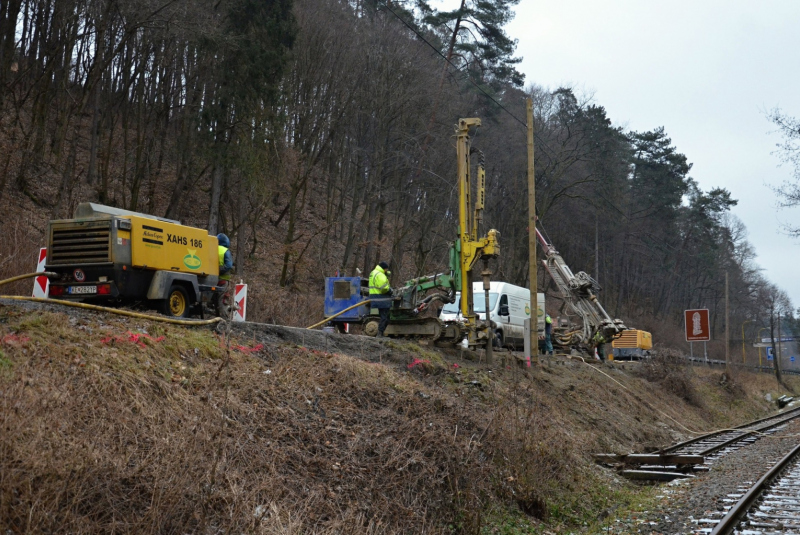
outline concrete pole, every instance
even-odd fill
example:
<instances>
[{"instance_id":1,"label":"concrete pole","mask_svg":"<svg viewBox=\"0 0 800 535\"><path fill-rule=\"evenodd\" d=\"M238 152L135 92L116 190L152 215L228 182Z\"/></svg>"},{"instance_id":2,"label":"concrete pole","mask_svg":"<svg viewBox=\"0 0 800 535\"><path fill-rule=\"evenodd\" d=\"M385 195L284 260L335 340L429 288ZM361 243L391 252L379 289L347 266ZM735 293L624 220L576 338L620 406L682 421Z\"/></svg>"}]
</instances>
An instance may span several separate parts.
<instances>
[{"instance_id":1,"label":"concrete pole","mask_svg":"<svg viewBox=\"0 0 800 535\"><path fill-rule=\"evenodd\" d=\"M528 211L529 257L530 301L530 344L532 361L538 365L539 360L538 341L538 290L537 286L538 280L537 268L536 217L535 186L534 159L533 109L532 98L526 99L527 119L527 135L528 167L527 171L528 185Z\"/></svg>"},{"instance_id":2,"label":"concrete pole","mask_svg":"<svg viewBox=\"0 0 800 535\"><path fill-rule=\"evenodd\" d=\"M725 352L726 372L730 377L730 373L729 344L730 339L729 332L729 280L728 273L726 270L725 275L725 344Z\"/></svg>"},{"instance_id":3,"label":"concrete pole","mask_svg":"<svg viewBox=\"0 0 800 535\"><path fill-rule=\"evenodd\" d=\"M778 341L774 349L776 354L773 356L776 367L782 372L782 360L781 362L782 354L782 345L781 322L781 314L779 311L778 316Z\"/></svg>"}]
</instances>

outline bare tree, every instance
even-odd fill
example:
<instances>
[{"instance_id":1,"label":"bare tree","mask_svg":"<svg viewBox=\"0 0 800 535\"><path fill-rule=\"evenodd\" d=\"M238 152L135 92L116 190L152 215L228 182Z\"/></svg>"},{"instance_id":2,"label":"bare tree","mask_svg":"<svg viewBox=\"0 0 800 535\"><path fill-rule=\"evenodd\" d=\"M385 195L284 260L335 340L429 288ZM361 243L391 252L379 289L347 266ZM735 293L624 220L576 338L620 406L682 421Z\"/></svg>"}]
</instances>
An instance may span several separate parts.
<instances>
[{"instance_id":1,"label":"bare tree","mask_svg":"<svg viewBox=\"0 0 800 535\"><path fill-rule=\"evenodd\" d=\"M787 389L791 390L783 381L780 358L781 357L779 349L776 343L776 329L780 329L778 324L783 316L792 314L792 305L786 293L767 281L764 281L759 289L759 298L766 310L769 318L769 326L774 369L777 381ZM778 337L778 344L781 343L780 337Z\"/></svg>"},{"instance_id":2,"label":"bare tree","mask_svg":"<svg viewBox=\"0 0 800 535\"><path fill-rule=\"evenodd\" d=\"M781 197L780 206L786 208L800 206L800 120L787 115L777 107L768 114L768 118L778 127L778 131L783 137L782 142L778 143L776 152L783 162L793 167L794 181L788 181L773 190ZM790 224L785 226L785 230L793 237L800 237L800 226Z\"/></svg>"}]
</instances>

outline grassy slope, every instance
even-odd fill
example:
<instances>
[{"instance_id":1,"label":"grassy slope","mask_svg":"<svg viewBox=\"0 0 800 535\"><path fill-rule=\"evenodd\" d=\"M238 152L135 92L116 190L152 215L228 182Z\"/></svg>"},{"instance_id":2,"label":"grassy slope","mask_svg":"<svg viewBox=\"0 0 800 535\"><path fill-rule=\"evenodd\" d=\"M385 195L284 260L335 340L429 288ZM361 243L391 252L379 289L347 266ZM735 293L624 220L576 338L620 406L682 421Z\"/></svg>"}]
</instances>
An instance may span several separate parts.
<instances>
[{"instance_id":1,"label":"grassy slope","mask_svg":"<svg viewBox=\"0 0 800 535\"><path fill-rule=\"evenodd\" d=\"M431 533L455 531L494 533L593 532L620 511L647 505L653 489L634 487L591 464L588 454L597 451L645 451L683 437L675 417L694 430L707 430L765 414L764 392L781 393L771 377L742 374L723 384L718 371L688 370L689 382L666 378L688 371L666 367L631 374L636 365L594 367L578 362L554 361L531 373L502 363L491 370L474 362L445 360L442 355L418 346L390 344L387 354L353 357L284 344L249 351L254 341L227 340L210 330L187 329L94 314L38 312L0 304L0 530L15 532L302 533Z\"/></svg>"}]
</instances>

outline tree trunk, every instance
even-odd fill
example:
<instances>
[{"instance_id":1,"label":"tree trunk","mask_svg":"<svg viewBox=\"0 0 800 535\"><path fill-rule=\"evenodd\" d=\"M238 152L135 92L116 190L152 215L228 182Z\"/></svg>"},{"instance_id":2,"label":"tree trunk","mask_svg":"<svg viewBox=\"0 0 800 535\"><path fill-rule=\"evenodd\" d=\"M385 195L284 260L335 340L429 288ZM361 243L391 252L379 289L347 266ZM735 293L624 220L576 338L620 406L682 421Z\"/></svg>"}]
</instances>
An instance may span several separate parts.
<instances>
[{"instance_id":1,"label":"tree trunk","mask_svg":"<svg viewBox=\"0 0 800 535\"><path fill-rule=\"evenodd\" d=\"M296 182L291 189L289 204L289 209L288 216L289 216L287 232L284 242L284 255L280 279L279 283L281 287L285 287L288 282L288 273L291 255L292 244L295 238L294 238L297 215L297 201L301 188Z\"/></svg>"},{"instance_id":2,"label":"tree trunk","mask_svg":"<svg viewBox=\"0 0 800 535\"><path fill-rule=\"evenodd\" d=\"M76 125L73 132L73 138L67 160L62 171L62 181L53 215L54 219L60 219L67 216L66 212L70 207L72 199L74 170L75 170L77 138L78 137Z\"/></svg>"},{"instance_id":3,"label":"tree trunk","mask_svg":"<svg viewBox=\"0 0 800 535\"><path fill-rule=\"evenodd\" d=\"M99 135L99 98L100 88L98 83L93 90L92 120L90 132L90 152L86 180L89 185L93 185L96 178L97 156L98 147L99 143L98 139Z\"/></svg>"},{"instance_id":4,"label":"tree trunk","mask_svg":"<svg viewBox=\"0 0 800 535\"><path fill-rule=\"evenodd\" d=\"M211 196L210 200L208 224L208 230L209 234L216 235L218 232L219 218L219 208L223 179L223 172L222 165L218 164L215 168L212 174Z\"/></svg>"},{"instance_id":5,"label":"tree trunk","mask_svg":"<svg viewBox=\"0 0 800 535\"><path fill-rule=\"evenodd\" d=\"M776 378L779 383L783 385L782 373L781 372L779 358L778 354L776 350L775 338L774 311L774 307L770 315L770 331L771 345L773 356L773 365L775 373Z\"/></svg>"},{"instance_id":6,"label":"tree trunk","mask_svg":"<svg viewBox=\"0 0 800 535\"><path fill-rule=\"evenodd\" d=\"M374 231L377 207L378 203L378 199L371 199L367 213L366 229L367 229L365 238L366 244L362 265L365 273L369 273L374 263Z\"/></svg>"}]
</instances>

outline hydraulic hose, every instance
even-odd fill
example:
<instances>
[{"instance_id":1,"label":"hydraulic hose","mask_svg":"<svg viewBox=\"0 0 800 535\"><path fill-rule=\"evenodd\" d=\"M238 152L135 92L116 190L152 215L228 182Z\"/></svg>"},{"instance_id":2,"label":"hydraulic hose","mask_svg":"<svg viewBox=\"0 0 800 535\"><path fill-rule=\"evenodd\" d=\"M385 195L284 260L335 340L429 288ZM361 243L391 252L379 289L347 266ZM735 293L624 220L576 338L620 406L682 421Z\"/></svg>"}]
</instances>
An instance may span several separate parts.
<instances>
[{"instance_id":1,"label":"hydraulic hose","mask_svg":"<svg viewBox=\"0 0 800 535\"><path fill-rule=\"evenodd\" d=\"M40 276L45 276L50 277L57 276L57 274L52 272L33 272L35 273L30 273L13 277L11 278L0 281L0 286L29 278Z\"/></svg>"},{"instance_id":2,"label":"hydraulic hose","mask_svg":"<svg viewBox=\"0 0 800 535\"><path fill-rule=\"evenodd\" d=\"M355 308L371 303L371 300L366 300L360 302L345 309L332 316L328 317L321 321L311 326L307 327L307 329L313 329L322 325L335 318Z\"/></svg>"},{"instance_id":3,"label":"hydraulic hose","mask_svg":"<svg viewBox=\"0 0 800 535\"><path fill-rule=\"evenodd\" d=\"M100 306L77 302L45 298L0 295L0 299L4 299L35 302L60 305L97 311L110 313L124 316L150 320L177 325L192 326L198 326L209 325L223 321L223 318L214 318L206 320L182 320L134 312L126 310ZM0 281L0 286L16 281L39 276L56 276L57 274L49 272L36 272L10 278Z\"/></svg>"}]
</instances>

